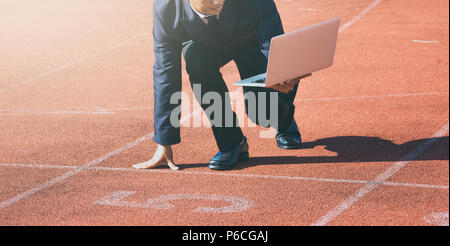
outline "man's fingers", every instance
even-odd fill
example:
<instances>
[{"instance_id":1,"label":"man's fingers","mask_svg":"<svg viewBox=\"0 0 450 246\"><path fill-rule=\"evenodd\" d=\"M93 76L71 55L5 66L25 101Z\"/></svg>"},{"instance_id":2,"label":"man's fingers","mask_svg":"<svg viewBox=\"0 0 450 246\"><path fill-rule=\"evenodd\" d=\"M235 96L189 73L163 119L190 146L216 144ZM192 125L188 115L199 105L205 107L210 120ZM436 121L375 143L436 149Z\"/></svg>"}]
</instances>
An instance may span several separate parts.
<instances>
[{"instance_id":1,"label":"man's fingers","mask_svg":"<svg viewBox=\"0 0 450 246\"><path fill-rule=\"evenodd\" d=\"M272 88L278 91L283 92L284 92L284 87L279 84L275 84L277 85L272 85Z\"/></svg>"},{"instance_id":2,"label":"man's fingers","mask_svg":"<svg viewBox=\"0 0 450 246\"><path fill-rule=\"evenodd\" d=\"M284 85L273 85L272 88L276 90L281 92L286 93L291 89L289 88L288 88Z\"/></svg>"},{"instance_id":3,"label":"man's fingers","mask_svg":"<svg viewBox=\"0 0 450 246\"><path fill-rule=\"evenodd\" d=\"M169 167L173 170L179 170L179 166L178 168L173 161L169 160L168 163Z\"/></svg>"},{"instance_id":4,"label":"man's fingers","mask_svg":"<svg viewBox=\"0 0 450 246\"><path fill-rule=\"evenodd\" d=\"M310 73L305 75L304 75L297 78L299 80L307 77L312 76L312 73Z\"/></svg>"},{"instance_id":5,"label":"man's fingers","mask_svg":"<svg viewBox=\"0 0 450 246\"><path fill-rule=\"evenodd\" d=\"M279 90L279 86L277 85L273 85L270 87L276 90Z\"/></svg>"},{"instance_id":6,"label":"man's fingers","mask_svg":"<svg viewBox=\"0 0 450 246\"><path fill-rule=\"evenodd\" d=\"M153 168L157 166L161 165L161 162L156 162L151 160L149 161L133 165L134 168L139 169L148 169Z\"/></svg>"}]
</instances>

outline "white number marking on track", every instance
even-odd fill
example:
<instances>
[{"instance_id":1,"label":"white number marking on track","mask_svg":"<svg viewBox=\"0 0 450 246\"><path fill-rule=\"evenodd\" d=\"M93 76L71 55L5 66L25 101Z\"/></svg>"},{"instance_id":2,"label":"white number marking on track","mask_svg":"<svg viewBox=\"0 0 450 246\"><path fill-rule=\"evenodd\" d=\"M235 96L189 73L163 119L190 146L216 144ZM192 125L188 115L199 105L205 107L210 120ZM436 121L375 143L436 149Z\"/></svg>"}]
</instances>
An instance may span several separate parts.
<instances>
[{"instance_id":1,"label":"white number marking on track","mask_svg":"<svg viewBox=\"0 0 450 246\"><path fill-rule=\"evenodd\" d=\"M193 210L193 212L210 213L221 213L238 212L246 210L250 208L254 205L254 202L250 200L237 197L211 194L210 195L200 194L170 194L148 199L146 203L140 203L122 200L137 192L133 191L117 191L104 197L94 203L94 204L114 206L125 207L147 208L162 209L170 209L175 206L169 202L176 200L187 200L191 199L196 200L225 201L231 203L231 205L222 207L198 207Z\"/></svg>"}]
</instances>

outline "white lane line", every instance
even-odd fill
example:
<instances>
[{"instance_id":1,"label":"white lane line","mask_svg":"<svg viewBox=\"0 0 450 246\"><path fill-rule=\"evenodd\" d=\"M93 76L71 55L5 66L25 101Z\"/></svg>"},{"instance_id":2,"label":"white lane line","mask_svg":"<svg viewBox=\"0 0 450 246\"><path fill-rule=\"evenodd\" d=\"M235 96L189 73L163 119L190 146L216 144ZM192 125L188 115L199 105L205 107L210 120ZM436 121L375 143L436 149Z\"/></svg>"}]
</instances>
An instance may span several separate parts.
<instances>
[{"instance_id":1,"label":"white lane line","mask_svg":"<svg viewBox=\"0 0 450 246\"><path fill-rule=\"evenodd\" d=\"M413 151L408 154L399 161L395 163L383 173L379 175L372 181L368 183L361 188L356 192L336 206L335 208L331 210L325 215L311 225L314 226L323 226L327 224L333 220L366 195L376 188L382 183L384 182L425 151L439 139L437 138L447 135L449 131L449 122L440 129L440 130L435 133L424 143L419 146Z\"/></svg>"},{"instance_id":2,"label":"white lane line","mask_svg":"<svg viewBox=\"0 0 450 246\"><path fill-rule=\"evenodd\" d=\"M84 61L91 58L105 53L111 51L120 47L128 44L131 42L141 38L150 34L149 32L145 32L116 44L111 47L98 51L94 53L77 59L73 61L63 65L59 67L57 67L49 71L27 80L13 84L5 88L0 89L0 94L1 94L9 90L11 90L23 85L30 83L39 79L44 78L55 73L63 70Z\"/></svg>"},{"instance_id":3,"label":"white lane line","mask_svg":"<svg viewBox=\"0 0 450 246\"><path fill-rule=\"evenodd\" d=\"M151 107L136 107L134 108L119 108L107 109L104 110L112 112L125 111L143 111L152 110L155 108Z\"/></svg>"},{"instance_id":4,"label":"white lane line","mask_svg":"<svg viewBox=\"0 0 450 246\"><path fill-rule=\"evenodd\" d=\"M0 115L14 115L35 114L115 114L116 112L123 111L144 111L153 110L153 107L137 107L135 108L122 108L108 109L100 108L93 110L95 111L81 110L67 110L45 111L33 110L25 109L0 109Z\"/></svg>"},{"instance_id":5,"label":"white lane line","mask_svg":"<svg viewBox=\"0 0 450 246\"><path fill-rule=\"evenodd\" d=\"M75 169L79 167L77 166L67 166L61 165L43 164L29 164L11 163L0 163L0 167L18 167L29 168L48 169Z\"/></svg>"},{"instance_id":6,"label":"white lane line","mask_svg":"<svg viewBox=\"0 0 450 246\"><path fill-rule=\"evenodd\" d=\"M319 12L323 12L323 10L311 8L298 8L298 10L302 11L306 11Z\"/></svg>"},{"instance_id":7,"label":"white lane line","mask_svg":"<svg viewBox=\"0 0 450 246\"><path fill-rule=\"evenodd\" d=\"M441 185L434 185L424 184L406 183L388 182L383 182L380 184L388 186L402 186L409 187L422 188L426 188L443 189L449 189L449 186Z\"/></svg>"},{"instance_id":8,"label":"white lane line","mask_svg":"<svg viewBox=\"0 0 450 246\"><path fill-rule=\"evenodd\" d=\"M43 111L23 109L0 109L0 115L13 115L36 114L114 114L121 111L144 111L153 110L153 107L137 107L133 108L109 108L111 109L99 108L95 109L95 111L77 110L70 110L48 111ZM397 94L375 95L343 97L333 97L311 98L299 98L295 100L299 102L312 101L326 101L347 100L370 99L382 98L397 97L404 97L423 96L444 95L448 95L450 92L425 92L423 93L415 93Z\"/></svg>"},{"instance_id":9,"label":"white lane line","mask_svg":"<svg viewBox=\"0 0 450 246\"><path fill-rule=\"evenodd\" d=\"M71 110L48 111L29 110L25 109L24 109L0 109L0 116L3 115L35 115L56 114L115 114L115 112L104 110L91 111Z\"/></svg>"},{"instance_id":10,"label":"white lane line","mask_svg":"<svg viewBox=\"0 0 450 246\"><path fill-rule=\"evenodd\" d=\"M186 175L213 176L219 176L243 178L269 179L278 180L306 181L336 183L365 184L372 183L374 181L360 180L337 179L314 177L284 176L275 175L253 174L230 173L212 172L182 171L184 170L176 171L167 170L149 169L119 168L110 167L89 167L84 170L112 171L110 172L135 172L146 173L163 174ZM0 163L0 167L15 167L47 169L77 169L78 166L45 165L43 164L28 164ZM381 182L380 185L393 186L401 186L417 188L444 189L449 189L449 186L443 185L418 184L412 183L390 182Z\"/></svg>"},{"instance_id":11,"label":"white lane line","mask_svg":"<svg viewBox=\"0 0 450 246\"><path fill-rule=\"evenodd\" d=\"M426 222L435 226L449 226L449 212L447 211L448 212L432 213L425 216L424 216L423 220Z\"/></svg>"},{"instance_id":12,"label":"white lane line","mask_svg":"<svg viewBox=\"0 0 450 246\"><path fill-rule=\"evenodd\" d=\"M432 41L418 40L413 40L413 42L418 43L434 44L440 43L437 41Z\"/></svg>"},{"instance_id":13,"label":"white lane line","mask_svg":"<svg viewBox=\"0 0 450 246\"><path fill-rule=\"evenodd\" d=\"M297 101L301 102L308 101L329 101L342 100L363 99L385 98L394 97L400 97L421 96L442 95L447 95L450 93L448 92L426 92L424 93L417 93L397 94L378 95L368 96L361 96L341 97L333 97L313 98L301 98L294 100Z\"/></svg>"},{"instance_id":14,"label":"white lane line","mask_svg":"<svg viewBox=\"0 0 450 246\"><path fill-rule=\"evenodd\" d=\"M375 7L380 3L383 1L381 0L376 0L365 9L359 14L349 21L342 26L340 27L339 32L341 32L343 31L352 25L365 15L368 13Z\"/></svg>"}]
</instances>

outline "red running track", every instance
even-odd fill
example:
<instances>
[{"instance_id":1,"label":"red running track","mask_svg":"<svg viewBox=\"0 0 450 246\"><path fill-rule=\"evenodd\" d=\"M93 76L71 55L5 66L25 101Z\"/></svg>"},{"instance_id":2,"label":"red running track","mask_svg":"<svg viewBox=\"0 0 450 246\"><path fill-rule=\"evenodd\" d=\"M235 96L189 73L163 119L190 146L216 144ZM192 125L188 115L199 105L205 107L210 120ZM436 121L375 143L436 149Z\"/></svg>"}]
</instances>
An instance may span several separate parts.
<instances>
[{"instance_id":1,"label":"red running track","mask_svg":"<svg viewBox=\"0 0 450 246\"><path fill-rule=\"evenodd\" d=\"M286 31L341 16L341 26L334 65L301 82L296 102L296 116L305 144L305 149L285 151L277 148L271 132L244 124L243 130L249 140L251 160L230 171L218 173L207 168L208 161L217 151L210 128L182 127L182 144L174 145L175 161L182 170L172 171L166 167L149 170L135 170L130 165L150 159L156 145L152 140L153 116L152 67L153 63L151 2L142 0L122 1L93 0L89 2L44 0L39 2L5 0L0 3L0 54L0 170L0 225L302 225L448 225L449 203L449 162L448 139L449 105L449 58L448 1L438 0L427 1L409 0L390 1L380 0L312 1L276 0ZM242 100L242 89L231 84L239 78L234 64L230 63L221 70L237 101ZM185 123L192 122L197 116L194 105L185 106ZM192 95L185 72L182 91Z\"/></svg>"}]
</instances>

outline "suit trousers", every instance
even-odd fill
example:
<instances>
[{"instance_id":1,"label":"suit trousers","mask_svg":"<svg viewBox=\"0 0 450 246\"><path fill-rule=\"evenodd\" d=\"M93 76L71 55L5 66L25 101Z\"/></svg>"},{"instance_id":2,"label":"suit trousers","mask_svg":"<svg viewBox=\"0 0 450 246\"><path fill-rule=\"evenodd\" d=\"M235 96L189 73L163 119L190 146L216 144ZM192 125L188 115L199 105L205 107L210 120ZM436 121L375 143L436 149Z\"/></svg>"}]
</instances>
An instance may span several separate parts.
<instances>
[{"instance_id":1,"label":"suit trousers","mask_svg":"<svg viewBox=\"0 0 450 246\"><path fill-rule=\"evenodd\" d=\"M219 151L224 152L229 152L243 140L243 133L237 122L237 116L232 110L227 86L219 69L232 60L236 63L241 79L248 78L266 72L267 66L267 59L260 49L260 45L257 40L252 40L228 50L217 50L194 41L189 41L183 45L183 54L186 64L186 68L196 99L204 110L208 109L213 103L201 99L209 92L214 92L220 95L222 107L221 124L215 124L214 115L208 115L212 129ZM251 121L258 125L265 127L273 127L279 131L288 128L293 119L294 112L295 108L293 103L298 89L298 84L288 93L282 93L270 88L258 87L243 87L244 95L252 93L256 96L256 107L260 104L261 96L263 96L266 103L265 108L265 119L270 119L271 112L270 108L271 102L270 93L276 93L277 97L278 105L272 105L278 112L278 117L268 125L266 124L262 125L261 122L260 110L249 108L255 104L249 104L249 100L245 100L245 105L246 113ZM225 119L233 119L234 124L231 126L225 124ZM200 92L194 89L194 85L200 85ZM250 110L257 113L249 114Z\"/></svg>"}]
</instances>

